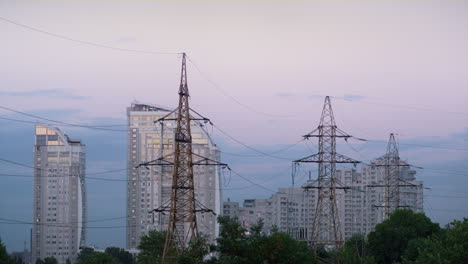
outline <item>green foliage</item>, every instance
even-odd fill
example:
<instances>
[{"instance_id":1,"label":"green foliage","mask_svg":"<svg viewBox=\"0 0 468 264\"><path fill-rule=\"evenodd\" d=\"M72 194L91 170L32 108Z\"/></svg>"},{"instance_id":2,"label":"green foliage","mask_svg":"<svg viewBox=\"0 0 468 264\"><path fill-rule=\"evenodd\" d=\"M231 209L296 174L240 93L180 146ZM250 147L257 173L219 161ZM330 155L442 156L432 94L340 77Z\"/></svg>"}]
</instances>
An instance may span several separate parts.
<instances>
[{"instance_id":1,"label":"green foliage","mask_svg":"<svg viewBox=\"0 0 468 264\"><path fill-rule=\"evenodd\" d=\"M333 255L333 263L352 264L369 264L376 263L373 257L368 254L367 249L367 241L365 235L361 234L355 234L346 241L343 247L341 247L337 250L337 254Z\"/></svg>"},{"instance_id":2,"label":"green foliage","mask_svg":"<svg viewBox=\"0 0 468 264\"><path fill-rule=\"evenodd\" d=\"M47 264L58 264L58 262L56 258L52 256L51 257L47 257L44 259L44 263Z\"/></svg>"},{"instance_id":3,"label":"green foliage","mask_svg":"<svg viewBox=\"0 0 468 264\"><path fill-rule=\"evenodd\" d=\"M95 252L94 249L86 247L82 247L80 251L77 258L78 261L83 261L88 259L92 257L92 256Z\"/></svg>"},{"instance_id":4,"label":"green foliage","mask_svg":"<svg viewBox=\"0 0 468 264\"><path fill-rule=\"evenodd\" d=\"M128 263L130 264L133 262L119 262L122 261L118 258L121 258L127 261L126 257L122 257L127 255L125 251L123 249L110 247L112 248L106 249L106 253L98 252L94 251L94 249L90 248L82 248L78 256L76 264L124 264ZM132 259L131 256L130 254L130 259Z\"/></svg>"},{"instance_id":5,"label":"green foliage","mask_svg":"<svg viewBox=\"0 0 468 264\"><path fill-rule=\"evenodd\" d=\"M405 251L404 260L407 261L412 261L416 260L419 255L421 250L423 250L427 248L431 245L431 240L428 238L415 238L417 239L413 239L408 242L408 245Z\"/></svg>"},{"instance_id":6,"label":"green foliage","mask_svg":"<svg viewBox=\"0 0 468 264\"><path fill-rule=\"evenodd\" d=\"M226 263L241 263L245 259L246 249L246 236L245 234L247 230L243 228L237 218L233 218L221 216L217 218L220 225L220 235L217 240L218 244L217 249L220 255L222 260Z\"/></svg>"},{"instance_id":7,"label":"green foliage","mask_svg":"<svg viewBox=\"0 0 468 264\"><path fill-rule=\"evenodd\" d=\"M137 264L152 264L159 263L163 253L165 240L166 232L152 230L146 235L141 237L140 245L139 243L138 248L140 252L137 258Z\"/></svg>"},{"instance_id":8,"label":"green foliage","mask_svg":"<svg viewBox=\"0 0 468 264\"><path fill-rule=\"evenodd\" d=\"M312 252L304 242L295 240L288 235L280 232L276 228L272 234L264 234L263 229L263 221L259 221L248 230L242 226L237 218L219 217L217 221L221 224L220 234L215 245L209 245L206 237L201 236L191 242L189 247L174 258L166 260L165 264L312 264L325 263L358 264L395 263L402 262L406 264L439 263L465 263L468 258L468 219L453 222L445 231L440 229L438 225L433 223L423 214L414 213L410 210L398 210L386 220L375 227L375 231L370 233L367 238L361 234L355 235L348 239L344 245L335 250L319 249L316 253ZM164 232L151 231L147 236L143 236L139 248L141 252L137 259L137 264L162 264L161 259L164 247L165 236ZM218 257L207 260L202 259L212 252ZM116 251L110 254L114 256L120 254L118 249L109 249L105 252Z\"/></svg>"},{"instance_id":9,"label":"green foliage","mask_svg":"<svg viewBox=\"0 0 468 264\"><path fill-rule=\"evenodd\" d=\"M200 235L191 241L189 245L188 249L178 256L176 263L179 264L194 264L203 263L203 257L207 255L209 253L209 249L208 240L206 236Z\"/></svg>"},{"instance_id":10,"label":"green foliage","mask_svg":"<svg viewBox=\"0 0 468 264\"><path fill-rule=\"evenodd\" d=\"M6 247L3 243L1 239L0 240L0 263L10 264L14 264L14 261L9 257L7 252Z\"/></svg>"},{"instance_id":11,"label":"green foliage","mask_svg":"<svg viewBox=\"0 0 468 264\"><path fill-rule=\"evenodd\" d=\"M440 230L439 224L432 223L430 219L421 213L415 213L408 209L404 209L400 210L397 210L386 220L376 226L374 232L369 233L368 238L368 247L371 253L375 258L378 263L388 263L399 262L404 254L410 240L420 238L427 238Z\"/></svg>"},{"instance_id":12,"label":"green foliage","mask_svg":"<svg viewBox=\"0 0 468 264\"><path fill-rule=\"evenodd\" d=\"M217 240L218 244L219 259L210 261L209 263L226 264L272 264L279 263L286 264L315 263L313 255L305 243L292 239L289 235L278 232L268 235L262 233L263 225L263 221L261 220L251 227L247 235L246 229L244 229L236 218L220 217L217 219L221 226L220 236Z\"/></svg>"},{"instance_id":13,"label":"green foliage","mask_svg":"<svg viewBox=\"0 0 468 264\"><path fill-rule=\"evenodd\" d=\"M434 263L446 264L457 263L468 263L468 218L464 218L464 221L454 221L448 226L445 233L436 234L429 240L425 241L425 245L419 248L419 256L413 261L405 259L405 263L413 263L417 264Z\"/></svg>"},{"instance_id":14,"label":"green foliage","mask_svg":"<svg viewBox=\"0 0 468 264\"><path fill-rule=\"evenodd\" d=\"M133 262L133 256L128 252L121 248L115 247L107 247L105 251L106 254L112 257L116 260L118 264L132 264Z\"/></svg>"},{"instance_id":15,"label":"green foliage","mask_svg":"<svg viewBox=\"0 0 468 264\"><path fill-rule=\"evenodd\" d=\"M76 264L118 264L118 263L114 258L110 256L105 253L99 252L94 252L79 260L78 260Z\"/></svg>"},{"instance_id":16,"label":"green foliage","mask_svg":"<svg viewBox=\"0 0 468 264\"><path fill-rule=\"evenodd\" d=\"M58 262L56 258L52 256L51 257L47 257L43 260L38 258L35 263L36 264L57 264Z\"/></svg>"}]
</instances>

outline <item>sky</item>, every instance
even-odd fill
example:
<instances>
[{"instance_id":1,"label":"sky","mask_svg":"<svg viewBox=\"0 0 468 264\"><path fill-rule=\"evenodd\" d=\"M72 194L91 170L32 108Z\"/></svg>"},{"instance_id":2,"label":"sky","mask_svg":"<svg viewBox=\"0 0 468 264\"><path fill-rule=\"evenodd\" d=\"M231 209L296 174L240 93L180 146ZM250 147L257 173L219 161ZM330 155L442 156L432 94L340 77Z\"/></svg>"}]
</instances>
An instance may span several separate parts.
<instances>
[{"instance_id":1,"label":"sky","mask_svg":"<svg viewBox=\"0 0 468 264\"><path fill-rule=\"evenodd\" d=\"M187 66L192 108L210 118L216 126L209 132L223 152L222 159L241 175L262 186L257 186L226 172L223 176L223 197L240 202L249 198L268 198L278 187L291 186L291 161L315 153L318 142L303 142L300 137L318 127L324 96L331 96L335 118L339 128L356 137L372 140L365 142L354 140L338 143L338 152L366 162L385 153L389 133L397 133L401 158L424 169L418 171L416 178L426 183L424 207L429 217L442 225L468 216L468 48L468 1L462 1L134 1L0 1L0 108L0 134L0 158L32 165L33 123L6 120L11 119L34 122L41 119L12 112L5 108L68 123L94 125L126 125L126 108L134 101L176 108L182 52L186 52L189 60ZM73 138L81 139L87 146L87 172L95 172L126 168L126 132L93 130L62 125L62 130ZM125 217L126 182L121 181L102 181L88 179L89 220ZM32 221L32 177L0 177L0 218ZM89 229L87 244L125 247L125 219L110 221L94 223L94 227L116 227ZM6 224L0 220L0 236L9 251L22 249L25 239L29 246L29 226ZM31 169L0 161L0 174L32 174ZM100 176L112 179L126 179L124 171ZM265 153L272 153L280 158L263 155L248 149L231 138ZM296 179L296 186L307 179L303 171ZM316 177L316 168L311 167L312 176Z\"/></svg>"}]
</instances>

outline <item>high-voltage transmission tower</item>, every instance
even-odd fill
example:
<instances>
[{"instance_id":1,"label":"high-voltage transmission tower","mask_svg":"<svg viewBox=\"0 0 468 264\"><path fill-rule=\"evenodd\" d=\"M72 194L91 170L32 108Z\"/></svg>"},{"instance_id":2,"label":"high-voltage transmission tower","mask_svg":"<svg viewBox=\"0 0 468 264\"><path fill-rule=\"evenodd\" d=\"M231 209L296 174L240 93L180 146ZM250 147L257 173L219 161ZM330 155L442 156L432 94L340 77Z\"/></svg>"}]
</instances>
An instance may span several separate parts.
<instances>
[{"instance_id":1,"label":"high-voltage transmission tower","mask_svg":"<svg viewBox=\"0 0 468 264\"><path fill-rule=\"evenodd\" d=\"M375 164L371 165L381 168L384 176L383 179L383 184L372 185L368 185L368 187L384 187L384 197L382 205L374 205L373 207L384 207L384 217L386 218L398 208L406 207L408 206L400 206L400 187L417 187L417 185L408 183L400 179L400 167L404 167L411 166L408 164L403 164L400 162L399 151L398 145L396 141L393 133L391 133L387 147L386 154Z\"/></svg>"},{"instance_id":2,"label":"high-voltage transmission tower","mask_svg":"<svg viewBox=\"0 0 468 264\"><path fill-rule=\"evenodd\" d=\"M304 186L305 190L312 189L317 189L318 195L317 202L313 219L310 242L314 247L329 245L336 246L344 242L340 226L341 219L338 211L337 202L337 190L342 189L346 190L351 188L343 185L336 177L336 163L347 163L356 164L360 162L336 152L336 138L344 138L345 140L352 137L336 127L336 125L329 96L326 96L319 126L315 130L304 136L305 140L316 136L319 140L319 148L318 153L312 155L292 162L295 164L304 163L318 163L318 178L316 182Z\"/></svg>"},{"instance_id":3,"label":"high-voltage transmission tower","mask_svg":"<svg viewBox=\"0 0 468 264\"><path fill-rule=\"evenodd\" d=\"M209 212L215 214L213 210L207 208L195 199L194 179L193 166L197 165L226 166L228 165L202 156L192 152L191 121L198 120L209 122L211 121L189 108L189 91L187 83L186 62L186 54L182 53L182 60L181 77L179 91L179 103L178 108L167 115L154 122L156 123L167 121L176 121L175 140L174 153L149 162L143 163L137 166L172 166L172 180L171 197L167 204L151 211L150 213L156 212L160 213L169 212L169 220L164 247L163 255L163 259L171 258L187 248L189 244L198 234L196 214L198 212L204 213ZM200 118L193 118L190 114L190 110L200 116ZM170 116L177 112L176 119ZM168 160L169 156L173 156L173 160ZM194 156L198 159L196 161L192 160Z\"/></svg>"},{"instance_id":4,"label":"high-voltage transmission tower","mask_svg":"<svg viewBox=\"0 0 468 264\"><path fill-rule=\"evenodd\" d=\"M391 133L389 141L387 146L387 150L386 154L383 159L384 169L384 176L385 188L384 199L385 203L384 212L385 217L387 217L395 210L399 207L399 196L400 164L399 150L393 133Z\"/></svg>"}]
</instances>

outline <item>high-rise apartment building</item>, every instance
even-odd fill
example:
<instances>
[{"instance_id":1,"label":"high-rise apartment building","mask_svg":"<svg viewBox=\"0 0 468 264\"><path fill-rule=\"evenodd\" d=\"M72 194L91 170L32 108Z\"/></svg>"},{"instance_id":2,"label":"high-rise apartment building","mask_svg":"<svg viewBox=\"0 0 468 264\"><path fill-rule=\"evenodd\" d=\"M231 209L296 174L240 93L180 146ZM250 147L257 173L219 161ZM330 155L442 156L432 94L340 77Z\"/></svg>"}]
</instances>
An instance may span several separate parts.
<instances>
[{"instance_id":1,"label":"high-rise apartment building","mask_svg":"<svg viewBox=\"0 0 468 264\"><path fill-rule=\"evenodd\" d=\"M374 230L375 226L384 220L385 192L383 187L371 187L385 185L383 167L376 166L380 159L376 159L368 165L363 165L360 173L353 169L340 169L336 171L336 179L344 185L351 188L345 191L341 189L336 191L337 207L339 211L341 232L346 239L357 233L366 234ZM264 231L269 232L274 225L279 231L287 233L296 239L310 242L312 226L317 202L317 189L306 189L299 187L295 188L281 188L268 199L248 199L244 201L243 207L238 209L238 218L246 228L257 222L260 217L264 219ZM415 172L405 161L400 161L399 177L401 182L399 189L399 207L411 209L415 212L423 212L423 181L416 181ZM309 180L305 185L312 186L316 185L316 180Z\"/></svg>"},{"instance_id":2,"label":"high-rise apartment building","mask_svg":"<svg viewBox=\"0 0 468 264\"><path fill-rule=\"evenodd\" d=\"M64 264L69 260L73 263L77 257L80 247L85 245L87 212L86 207L85 166L85 147L80 140L73 140L57 128L44 125L35 125L34 165L34 191L32 245L32 258L34 263L38 258L55 257L59 264Z\"/></svg>"},{"instance_id":3,"label":"high-rise apartment building","mask_svg":"<svg viewBox=\"0 0 468 264\"><path fill-rule=\"evenodd\" d=\"M153 166L136 168L139 164L163 157L165 160L172 161L174 150L174 141L176 121L166 121L158 123L153 122L169 114L169 118L175 119L176 114L166 109L145 104L133 103L127 110L128 128L128 176L127 199L127 249L137 248L141 237L151 230L166 230L168 225L168 213L148 213L154 209L160 209L169 205L172 185L172 166ZM194 168L195 198L199 203L212 210L219 216L221 210L221 201L219 169L217 166L196 166ZM219 160L219 151L202 124L196 121L191 121L192 149L193 153L200 156L193 156L194 163L202 156L214 160ZM198 231L214 239L218 232L218 224L216 220L216 216L210 213L197 213L197 221Z\"/></svg>"}]
</instances>

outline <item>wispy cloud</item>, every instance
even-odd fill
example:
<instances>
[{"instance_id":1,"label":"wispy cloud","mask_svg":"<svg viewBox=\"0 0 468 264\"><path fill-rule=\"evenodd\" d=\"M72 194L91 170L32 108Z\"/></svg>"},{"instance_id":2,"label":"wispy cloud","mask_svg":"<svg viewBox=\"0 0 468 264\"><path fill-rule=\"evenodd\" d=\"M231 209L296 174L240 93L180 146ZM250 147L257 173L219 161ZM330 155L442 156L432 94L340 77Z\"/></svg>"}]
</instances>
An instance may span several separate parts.
<instances>
[{"instance_id":1,"label":"wispy cloud","mask_svg":"<svg viewBox=\"0 0 468 264\"><path fill-rule=\"evenodd\" d=\"M90 97L86 96L75 95L69 92L63 90L57 89L42 89L42 90L20 91L0 91L0 95L3 96L27 97L43 97L56 98L65 99L80 100L84 100L89 98Z\"/></svg>"}]
</instances>

